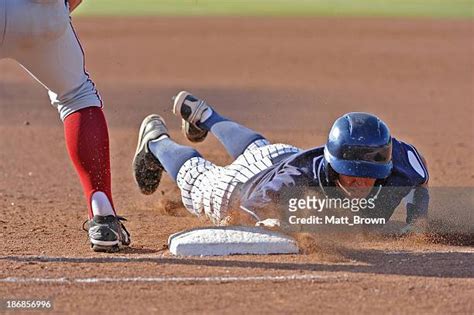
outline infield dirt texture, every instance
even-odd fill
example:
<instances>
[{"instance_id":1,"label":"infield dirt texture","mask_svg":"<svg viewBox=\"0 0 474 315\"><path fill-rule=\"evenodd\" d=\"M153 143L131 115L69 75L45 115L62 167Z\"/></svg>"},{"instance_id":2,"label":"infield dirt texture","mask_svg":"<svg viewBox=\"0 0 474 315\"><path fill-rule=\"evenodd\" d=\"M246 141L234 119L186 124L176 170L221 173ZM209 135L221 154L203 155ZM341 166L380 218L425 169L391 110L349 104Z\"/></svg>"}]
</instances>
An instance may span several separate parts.
<instances>
[{"instance_id":1,"label":"infield dirt texture","mask_svg":"<svg viewBox=\"0 0 474 315\"><path fill-rule=\"evenodd\" d=\"M13 62L2 60L0 64L0 159L0 278L12 281L0 283L0 298L53 298L55 312L118 312L122 313L155 312L180 313L184 312L239 313L249 310L262 313L317 312L460 313L474 313L474 247L433 243L421 238L389 239L341 236L311 244L312 253L300 255L266 256L238 256L222 258L174 258L166 251L160 251L169 234L205 223L186 214L180 203L178 191L166 176L157 194L148 197L140 195L133 181L131 166L139 124L148 113L158 113L168 121L173 138L182 143L187 143L179 131L179 121L172 116L170 98L177 90L186 89L206 99L222 113L260 131L273 141L286 142L306 148L324 143L329 129L335 118L348 111L370 111L387 121L394 136L415 144L428 160L432 187L473 187L473 20L352 18L148 17L80 17L75 20L75 25L86 51L87 66L103 97L110 128L114 197L119 213L127 217L133 241L130 249L114 255L91 253L81 225L86 216L82 191L66 153L61 124L43 89ZM215 139L196 146L204 156L220 164L231 161ZM464 211L463 223L472 224L472 209L445 208L447 218ZM399 209L394 219L403 220L403 209Z\"/></svg>"}]
</instances>

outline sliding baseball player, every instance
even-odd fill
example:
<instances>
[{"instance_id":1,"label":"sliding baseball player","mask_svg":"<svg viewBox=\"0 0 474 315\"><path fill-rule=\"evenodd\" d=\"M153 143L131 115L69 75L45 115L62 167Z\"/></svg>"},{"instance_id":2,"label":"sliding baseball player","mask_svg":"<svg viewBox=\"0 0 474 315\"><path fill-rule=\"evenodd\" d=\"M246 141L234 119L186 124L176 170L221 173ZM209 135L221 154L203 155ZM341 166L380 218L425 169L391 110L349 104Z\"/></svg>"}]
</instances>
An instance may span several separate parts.
<instances>
[{"instance_id":1,"label":"sliding baseball player","mask_svg":"<svg viewBox=\"0 0 474 315\"><path fill-rule=\"evenodd\" d=\"M348 113L337 119L330 131L326 145L304 150L288 144L273 144L262 135L223 116L204 101L183 90L174 99L173 113L181 118L184 133L191 142L204 141L211 132L235 160L229 166L218 166L207 160L196 150L188 146L180 145L170 138L165 122L160 116L153 114L145 118L140 127L137 149L133 163L135 179L142 193L151 195L158 187L163 171L167 172L181 190L183 204L188 211L198 216L205 215L219 226L235 222L235 217L243 217L255 224L278 225L279 216L271 209L288 209L289 198L302 197L307 191L317 192L322 198L340 196L347 198L372 198L375 206L365 215L382 217L388 220L402 200L408 196L405 233L415 231L417 222L427 217L429 201L428 183L429 177L426 162L415 147L392 137L386 123L370 113Z\"/></svg>"}]
</instances>

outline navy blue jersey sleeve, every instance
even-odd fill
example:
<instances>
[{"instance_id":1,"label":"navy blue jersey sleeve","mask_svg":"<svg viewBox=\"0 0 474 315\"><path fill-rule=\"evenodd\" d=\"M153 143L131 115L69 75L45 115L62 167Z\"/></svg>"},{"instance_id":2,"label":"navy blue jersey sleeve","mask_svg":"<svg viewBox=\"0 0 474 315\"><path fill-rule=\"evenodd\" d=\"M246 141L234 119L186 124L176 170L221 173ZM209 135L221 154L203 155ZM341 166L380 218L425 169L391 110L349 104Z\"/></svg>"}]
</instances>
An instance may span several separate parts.
<instances>
[{"instance_id":1,"label":"navy blue jersey sleeve","mask_svg":"<svg viewBox=\"0 0 474 315\"><path fill-rule=\"evenodd\" d=\"M429 179L429 174L428 169L421 155L414 146L394 139L393 153L394 171L405 176L405 181L414 188L407 201L406 207L407 213L406 222L410 224L416 220L427 216L430 198L427 186Z\"/></svg>"},{"instance_id":2,"label":"navy blue jersey sleeve","mask_svg":"<svg viewBox=\"0 0 474 315\"><path fill-rule=\"evenodd\" d=\"M428 170L419 152L414 146L404 142L394 139L393 140L393 152L392 152L394 167L394 171L399 173L403 175L407 183L415 186L427 183L429 179L429 175Z\"/></svg>"}]
</instances>

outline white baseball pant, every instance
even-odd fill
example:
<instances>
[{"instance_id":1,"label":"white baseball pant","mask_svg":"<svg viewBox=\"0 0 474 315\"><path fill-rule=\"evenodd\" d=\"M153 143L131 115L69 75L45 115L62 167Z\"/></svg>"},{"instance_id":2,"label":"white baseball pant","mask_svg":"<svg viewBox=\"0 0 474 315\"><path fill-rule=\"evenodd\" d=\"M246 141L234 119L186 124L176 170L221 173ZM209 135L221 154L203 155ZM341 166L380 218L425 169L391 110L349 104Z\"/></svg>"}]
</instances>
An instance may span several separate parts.
<instances>
[{"instance_id":1,"label":"white baseball pant","mask_svg":"<svg viewBox=\"0 0 474 315\"><path fill-rule=\"evenodd\" d=\"M0 0L0 58L10 58L15 60L19 63L39 82L47 89L52 105L57 109L62 120L70 114L83 108L94 106L101 107L102 103L99 95L93 83L85 69L84 60L84 53L70 21L68 8L64 0Z\"/></svg>"},{"instance_id":2,"label":"white baseball pant","mask_svg":"<svg viewBox=\"0 0 474 315\"><path fill-rule=\"evenodd\" d=\"M270 144L267 140L261 139L250 144L244 152L231 164L224 167L218 166L208 161L201 157L194 157L185 162L180 169L177 176L177 184L180 189L183 203L187 210L195 215L200 216L204 213L214 224L219 225L226 224L227 207L231 194L238 183L244 183L252 177L257 174L273 165L272 160L279 156L289 153L296 153L301 150L288 144Z\"/></svg>"}]
</instances>

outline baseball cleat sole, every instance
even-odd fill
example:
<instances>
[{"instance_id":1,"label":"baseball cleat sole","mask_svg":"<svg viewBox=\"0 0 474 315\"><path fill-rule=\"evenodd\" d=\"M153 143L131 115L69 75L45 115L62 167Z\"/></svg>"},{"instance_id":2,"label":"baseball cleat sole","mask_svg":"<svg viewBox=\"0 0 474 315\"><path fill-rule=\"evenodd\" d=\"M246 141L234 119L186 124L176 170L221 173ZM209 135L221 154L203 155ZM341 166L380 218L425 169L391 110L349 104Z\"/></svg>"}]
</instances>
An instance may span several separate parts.
<instances>
[{"instance_id":1,"label":"baseball cleat sole","mask_svg":"<svg viewBox=\"0 0 474 315\"><path fill-rule=\"evenodd\" d=\"M134 158L132 162L135 181L143 194L149 195L155 192L159 185L164 168L162 166L156 158L149 150L147 145L150 140L154 140L165 134L168 135L164 120L159 115L153 114L146 117L143 121L140 127L137 146ZM160 128L149 130L147 132L147 126L154 121L158 121L161 122L157 124Z\"/></svg>"}]
</instances>

